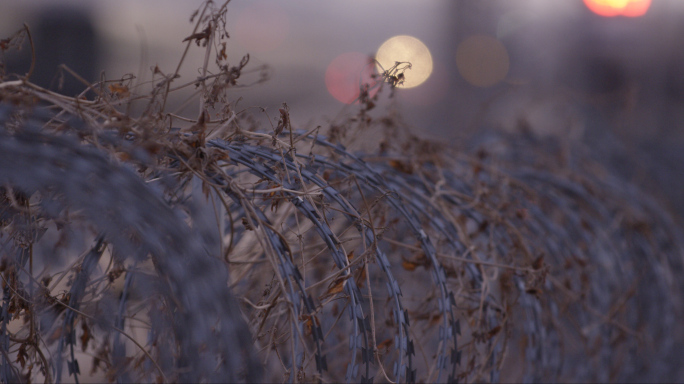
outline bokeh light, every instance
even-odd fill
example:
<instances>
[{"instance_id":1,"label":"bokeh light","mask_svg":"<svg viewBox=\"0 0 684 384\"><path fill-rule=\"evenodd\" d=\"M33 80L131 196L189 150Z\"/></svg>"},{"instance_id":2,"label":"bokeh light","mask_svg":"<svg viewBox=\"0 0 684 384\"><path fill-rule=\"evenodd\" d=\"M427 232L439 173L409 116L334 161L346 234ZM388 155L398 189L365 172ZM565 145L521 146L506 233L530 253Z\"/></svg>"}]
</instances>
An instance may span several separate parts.
<instances>
[{"instance_id":1,"label":"bokeh light","mask_svg":"<svg viewBox=\"0 0 684 384\"><path fill-rule=\"evenodd\" d=\"M652 0L584 0L584 2L591 11L601 16L608 17L620 16L633 17L643 16L648 10L651 4Z\"/></svg>"},{"instance_id":2,"label":"bokeh light","mask_svg":"<svg viewBox=\"0 0 684 384\"><path fill-rule=\"evenodd\" d=\"M361 86L366 83L371 87L378 81L371 76L376 72L372 60L368 55L358 52L348 52L340 55L333 59L326 69L325 78L326 87L329 93L336 99L341 102L348 104L352 103L359 97ZM371 89L370 96L373 96L379 88Z\"/></svg>"},{"instance_id":3,"label":"bokeh light","mask_svg":"<svg viewBox=\"0 0 684 384\"><path fill-rule=\"evenodd\" d=\"M238 43L250 52L265 52L273 50L282 45L289 33L290 27L289 17L285 11L276 4L271 2L267 3L258 2L251 4L239 12L236 20L234 36Z\"/></svg>"},{"instance_id":4,"label":"bokeh light","mask_svg":"<svg viewBox=\"0 0 684 384\"><path fill-rule=\"evenodd\" d=\"M398 87L405 88L413 88L425 82L431 75L433 68L433 61L429 50L425 44L415 37L403 35L399 35L391 38L384 42L379 48L376 54L376 59L382 68L378 68L379 72L387 70L396 64L394 62L407 62L411 63L411 69L406 70L404 83Z\"/></svg>"},{"instance_id":5,"label":"bokeh light","mask_svg":"<svg viewBox=\"0 0 684 384\"><path fill-rule=\"evenodd\" d=\"M456 56L456 62L458 70L462 77L471 84L478 87L487 87L495 85L506 77L509 69L509 58L507 50L500 41L492 37L483 35L472 35L458 45Z\"/></svg>"}]
</instances>

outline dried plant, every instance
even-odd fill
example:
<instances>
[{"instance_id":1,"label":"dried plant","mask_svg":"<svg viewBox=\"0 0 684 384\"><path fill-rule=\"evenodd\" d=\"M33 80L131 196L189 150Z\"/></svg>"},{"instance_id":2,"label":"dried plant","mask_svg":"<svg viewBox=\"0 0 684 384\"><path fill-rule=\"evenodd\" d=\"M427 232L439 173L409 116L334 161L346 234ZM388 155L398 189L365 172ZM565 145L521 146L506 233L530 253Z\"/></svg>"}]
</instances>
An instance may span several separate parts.
<instances>
[{"instance_id":1,"label":"dried plant","mask_svg":"<svg viewBox=\"0 0 684 384\"><path fill-rule=\"evenodd\" d=\"M277 126L261 129L225 92L239 85L250 57L231 67L226 54L226 3L219 7L208 1L193 15L194 31L187 37L184 58L194 43L206 49L199 78L177 86L180 64L170 74L155 66L151 92L124 79L91 84L81 97L71 98L37 87L25 76L4 76L0 89L0 195L2 299L0 321L0 380L5 382L83 380L182 382L217 381L429 382L532 381L621 381L632 378L665 378L672 373L661 362L682 338L677 322L681 313L683 243L680 230L655 203L631 186L604 174L597 165L574 154L572 165L559 159L553 142L534 142L526 137L500 136L496 152L491 145L473 153L451 150L409 134L394 115L377 117L371 113L380 94L372 96L362 87L358 114L328 127L302 131L292 128L287 105L280 109ZM198 89L199 117L188 120L165 110L171 91L193 86ZM376 130L384 134L376 152L353 153L345 148ZM405 62L383 72L379 87L395 87ZM0 46L10 50L20 33Z\"/></svg>"}]
</instances>

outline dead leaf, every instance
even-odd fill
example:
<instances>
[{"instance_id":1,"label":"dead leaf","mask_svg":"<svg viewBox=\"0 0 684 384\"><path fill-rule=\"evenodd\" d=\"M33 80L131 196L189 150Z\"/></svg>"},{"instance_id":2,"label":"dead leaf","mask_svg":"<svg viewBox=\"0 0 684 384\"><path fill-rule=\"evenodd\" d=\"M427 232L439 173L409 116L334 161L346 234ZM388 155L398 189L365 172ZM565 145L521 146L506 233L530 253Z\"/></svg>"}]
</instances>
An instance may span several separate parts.
<instances>
[{"instance_id":1,"label":"dead leaf","mask_svg":"<svg viewBox=\"0 0 684 384\"><path fill-rule=\"evenodd\" d=\"M344 288L344 284L347 279L347 277L343 277L335 280L328 286L328 289L325 296L332 295L342 292Z\"/></svg>"},{"instance_id":2,"label":"dead leaf","mask_svg":"<svg viewBox=\"0 0 684 384\"><path fill-rule=\"evenodd\" d=\"M413 169L412 165L402 161L396 160L389 160L389 165L396 170L403 173L408 174L413 174Z\"/></svg>"},{"instance_id":3,"label":"dead leaf","mask_svg":"<svg viewBox=\"0 0 684 384\"><path fill-rule=\"evenodd\" d=\"M405 260L403 261L402 262L402 266L405 270L410 271L414 271L417 267L419 264L406 260Z\"/></svg>"},{"instance_id":4,"label":"dead leaf","mask_svg":"<svg viewBox=\"0 0 684 384\"><path fill-rule=\"evenodd\" d=\"M388 338L377 345L377 349L386 353L387 352L389 351L393 344L393 339L389 338Z\"/></svg>"},{"instance_id":5,"label":"dead leaf","mask_svg":"<svg viewBox=\"0 0 684 384\"><path fill-rule=\"evenodd\" d=\"M82 346L82 350L84 353L87 349L89 340L92 338L90 334L89 329L85 321L81 321L82 326L82 330L83 332L80 338L81 340Z\"/></svg>"},{"instance_id":6,"label":"dead leaf","mask_svg":"<svg viewBox=\"0 0 684 384\"><path fill-rule=\"evenodd\" d=\"M114 95L120 98L125 98L130 96L130 92L128 87L120 83L113 83L108 86L109 91Z\"/></svg>"}]
</instances>

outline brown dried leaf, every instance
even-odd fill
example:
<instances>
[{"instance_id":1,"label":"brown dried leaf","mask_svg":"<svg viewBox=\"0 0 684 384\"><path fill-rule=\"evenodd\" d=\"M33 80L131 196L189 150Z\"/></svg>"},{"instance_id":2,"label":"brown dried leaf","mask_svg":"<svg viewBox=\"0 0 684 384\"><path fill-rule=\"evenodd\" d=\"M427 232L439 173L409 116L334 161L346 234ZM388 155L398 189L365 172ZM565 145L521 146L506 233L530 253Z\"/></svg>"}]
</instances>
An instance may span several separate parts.
<instances>
[{"instance_id":1,"label":"brown dried leaf","mask_svg":"<svg viewBox=\"0 0 684 384\"><path fill-rule=\"evenodd\" d=\"M251 226L248 221L244 216L242 219L242 223L246 230L253 230L252 226Z\"/></svg>"},{"instance_id":2,"label":"brown dried leaf","mask_svg":"<svg viewBox=\"0 0 684 384\"><path fill-rule=\"evenodd\" d=\"M82 345L82 350L84 353L87 349L89 340L92 338L88 327L85 321L81 321L82 326L82 330L83 332L80 338Z\"/></svg>"},{"instance_id":3,"label":"brown dried leaf","mask_svg":"<svg viewBox=\"0 0 684 384\"><path fill-rule=\"evenodd\" d=\"M191 40L195 40L196 44L199 46L203 39L204 40L208 40L212 32L211 26L207 26L202 32L195 33L183 39L183 43L184 42ZM203 43L206 44L206 41Z\"/></svg>"},{"instance_id":4,"label":"brown dried leaf","mask_svg":"<svg viewBox=\"0 0 684 384\"><path fill-rule=\"evenodd\" d=\"M411 261L405 260L403 261L402 262L402 266L405 270L409 271L413 271L420 265Z\"/></svg>"},{"instance_id":5,"label":"brown dried leaf","mask_svg":"<svg viewBox=\"0 0 684 384\"><path fill-rule=\"evenodd\" d=\"M396 160L389 160L389 165L396 170L403 173L408 174L413 174L413 168L411 164L402 161Z\"/></svg>"},{"instance_id":6,"label":"brown dried leaf","mask_svg":"<svg viewBox=\"0 0 684 384\"><path fill-rule=\"evenodd\" d=\"M432 326L436 326L440 323L442 318L442 314L441 313L430 317L429 324L432 328Z\"/></svg>"},{"instance_id":7,"label":"brown dried leaf","mask_svg":"<svg viewBox=\"0 0 684 384\"><path fill-rule=\"evenodd\" d=\"M24 368L26 363L26 359L29 357L26 351L26 344L21 344L21 345L17 353L17 357L16 362L17 362L21 365L22 369Z\"/></svg>"},{"instance_id":8,"label":"brown dried leaf","mask_svg":"<svg viewBox=\"0 0 684 384\"><path fill-rule=\"evenodd\" d=\"M532 267L536 270L540 270L544 265L544 257L545 256L541 255L535 259L532 264Z\"/></svg>"},{"instance_id":9,"label":"brown dried leaf","mask_svg":"<svg viewBox=\"0 0 684 384\"><path fill-rule=\"evenodd\" d=\"M366 280L366 268L360 268L359 273L358 273L356 278L357 280L357 286L359 289L363 288L364 284Z\"/></svg>"},{"instance_id":10,"label":"brown dried leaf","mask_svg":"<svg viewBox=\"0 0 684 384\"><path fill-rule=\"evenodd\" d=\"M326 293L326 296L333 295L342 292L344 288L344 284L347 279L347 277L343 277L335 280L330 284Z\"/></svg>"},{"instance_id":11,"label":"brown dried leaf","mask_svg":"<svg viewBox=\"0 0 684 384\"><path fill-rule=\"evenodd\" d=\"M381 351L385 353L389 351L393 344L393 339L389 338L388 338L377 345L377 346L378 351Z\"/></svg>"},{"instance_id":12,"label":"brown dried leaf","mask_svg":"<svg viewBox=\"0 0 684 384\"><path fill-rule=\"evenodd\" d=\"M130 96L130 92L128 87L120 83L113 83L108 86L109 91L114 95L121 98L129 97Z\"/></svg>"}]
</instances>

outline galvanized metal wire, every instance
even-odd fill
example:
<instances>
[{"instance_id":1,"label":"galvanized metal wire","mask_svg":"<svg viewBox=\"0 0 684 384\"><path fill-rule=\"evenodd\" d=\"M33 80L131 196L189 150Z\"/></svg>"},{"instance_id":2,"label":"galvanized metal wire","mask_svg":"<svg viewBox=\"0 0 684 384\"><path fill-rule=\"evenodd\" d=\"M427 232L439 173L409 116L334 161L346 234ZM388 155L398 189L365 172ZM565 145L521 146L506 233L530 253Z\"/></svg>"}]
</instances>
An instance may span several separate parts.
<instances>
[{"instance_id":1,"label":"galvanized metal wire","mask_svg":"<svg viewBox=\"0 0 684 384\"><path fill-rule=\"evenodd\" d=\"M672 378L671 367L662 364L683 339L676 322L682 312L684 245L680 229L654 201L627 183L596 171L595 164L581 159L571 166L555 165L544 146L511 135L505 152L479 157L461 153L356 154L320 135L286 131L277 134L238 132L228 138L203 141L198 133L160 132L160 150L143 150L139 135L115 128L95 129L76 117L54 119L56 115L2 103L0 107L0 182L3 188L2 211L2 381L23 380L39 368L47 381L88 380L82 369L88 351L111 381L345 381L350 382L595 381ZM113 282L123 278L119 292ZM286 145L295 136L297 145Z\"/></svg>"}]
</instances>

